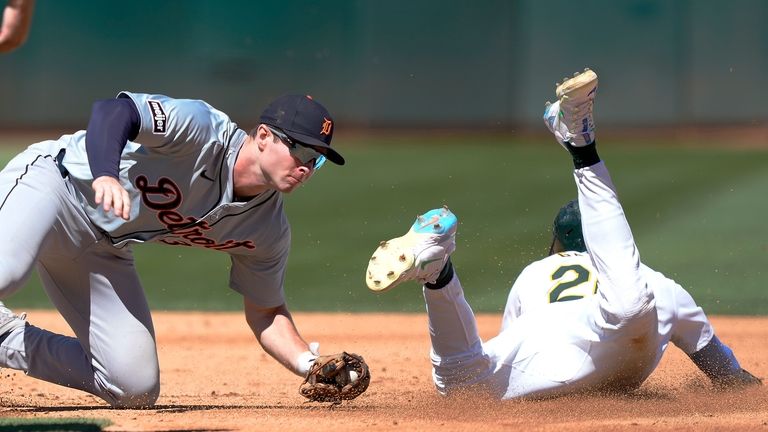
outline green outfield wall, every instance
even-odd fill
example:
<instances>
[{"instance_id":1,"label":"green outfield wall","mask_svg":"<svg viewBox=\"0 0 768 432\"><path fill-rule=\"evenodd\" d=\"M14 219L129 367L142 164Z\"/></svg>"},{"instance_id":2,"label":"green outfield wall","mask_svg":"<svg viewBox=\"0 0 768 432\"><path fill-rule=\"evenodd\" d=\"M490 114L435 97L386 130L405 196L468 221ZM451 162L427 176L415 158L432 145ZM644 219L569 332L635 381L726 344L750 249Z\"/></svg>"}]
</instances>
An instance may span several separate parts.
<instances>
[{"instance_id":1,"label":"green outfield wall","mask_svg":"<svg viewBox=\"0 0 768 432\"><path fill-rule=\"evenodd\" d=\"M233 116L239 123L250 124L268 100L285 92L310 93L330 107L340 124L368 127L413 126L510 128L536 124L543 104L563 74L591 65L601 76L600 124L623 126L730 123L759 124L768 116L763 83L768 71L768 2L760 0L515 0L396 0L384 2L359 0L283 1L213 0L155 1L38 0L32 30L26 46L0 58L0 128L84 127L93 100L110 97L122 89L204 99Z\"/></svg>"}]
</instances>

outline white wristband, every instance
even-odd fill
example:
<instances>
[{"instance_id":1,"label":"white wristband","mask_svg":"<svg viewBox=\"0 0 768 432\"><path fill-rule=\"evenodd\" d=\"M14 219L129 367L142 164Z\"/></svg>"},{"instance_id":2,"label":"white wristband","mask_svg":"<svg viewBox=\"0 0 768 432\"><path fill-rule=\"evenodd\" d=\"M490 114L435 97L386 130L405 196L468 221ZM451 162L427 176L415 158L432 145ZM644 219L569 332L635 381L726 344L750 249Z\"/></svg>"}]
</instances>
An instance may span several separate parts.
<instances>
[{"instance_id":1,"label":"white wristband","mask_svg":"<svg viewBox=\"0 0 768 432\"><path fill-rule=\"evenodd\" d=\"M297 370L298 374L302 376L306 376L315 360L318 356L310 351L305 351L298 356L297 361Z\"/></svg>"},{"instance_id":2,"label":"white wristband","mask_svg":"<svg viewBox=\"0 0 768 432\"><path fill-rule=\"evenodd\" d=\"M320 346L319 342L311 342L307 345L309 345L309 350L314 354L319 356L319 346Z\"/></svg>"}]
</instances>

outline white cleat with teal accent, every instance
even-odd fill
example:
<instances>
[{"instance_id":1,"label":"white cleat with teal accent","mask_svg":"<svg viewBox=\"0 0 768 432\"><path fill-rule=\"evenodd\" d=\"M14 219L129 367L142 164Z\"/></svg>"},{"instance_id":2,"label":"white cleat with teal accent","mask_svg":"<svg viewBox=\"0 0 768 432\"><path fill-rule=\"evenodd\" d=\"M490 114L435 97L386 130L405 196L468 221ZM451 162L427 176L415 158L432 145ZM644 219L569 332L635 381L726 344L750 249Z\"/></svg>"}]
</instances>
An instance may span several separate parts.
<instances>
[{"instance_id":1,"label":"white cleat with teal accent","mask_svg":"<svg viewBox=\"0 0 768 432\"><path fill-rule=\"evenodd\" d=\"M418 217L408 232L403 236L382 242L373 254L369 262L366 274L366 284L372 291L382 292L388 290L405 281L416 280L423 284L435 281L446 263L450 255L455 249L455 236L457 228L457 217L446 207L439 209L433 209Z\"/></svg>"}]
</instances>

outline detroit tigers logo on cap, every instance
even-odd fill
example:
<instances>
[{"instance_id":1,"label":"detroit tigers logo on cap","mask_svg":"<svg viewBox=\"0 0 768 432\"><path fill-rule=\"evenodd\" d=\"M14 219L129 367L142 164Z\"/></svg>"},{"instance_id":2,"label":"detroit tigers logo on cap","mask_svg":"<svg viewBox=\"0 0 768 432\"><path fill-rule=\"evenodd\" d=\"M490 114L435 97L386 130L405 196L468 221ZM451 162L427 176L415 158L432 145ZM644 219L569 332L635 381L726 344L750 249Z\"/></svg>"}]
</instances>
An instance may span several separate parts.
<instances>
[{"instance_id":1,"label":"detroit tigers logo on cap","mask_svg":"<svg viewBox=\"0 0 768 432\"><path fill-rule=\"evenodd\" d=\"M162 105L159 101L153 100L148 100L147 102L149 106L153 121L153 134L165 134L167 125L167 116L164 110Z\"/></svg>"},{"instance_id":2,"label":"detroit tigers logo on cap","mask_svg":"<svg viewBox=\"0 0 768 432\"><path fill-rule=\"evenodd\" d=\"M322 128L321 129L320 134L324 135L328 135L331 133L332 129L333 122L329 119L324 117L323 120Z\"/></svg>"},{"instance_id":3,"label":"detroit tigers logo on cap","mask_svg":"<svg viewBox=\"0 0 768 432\"><path fill-rule=\"evenodd\" d=\"M262 123L277 128L297 143L314 148L325 156L328 160L342 166L346 161L331 145L332 137L334 133L334 123L333 118L327 109L308 95L283 95L271 102L264 110L258 120Z\"/></svg>"}]
</instances>

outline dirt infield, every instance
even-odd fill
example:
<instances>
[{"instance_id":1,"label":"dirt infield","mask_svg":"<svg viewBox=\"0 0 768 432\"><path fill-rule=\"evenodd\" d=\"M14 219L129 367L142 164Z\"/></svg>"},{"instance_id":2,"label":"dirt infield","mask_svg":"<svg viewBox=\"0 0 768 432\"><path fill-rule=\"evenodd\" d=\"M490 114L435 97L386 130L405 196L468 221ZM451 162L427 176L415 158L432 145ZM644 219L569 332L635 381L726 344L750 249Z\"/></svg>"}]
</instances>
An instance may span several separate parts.
<instances>
[{"instance_id":1,"label":"dirt infield","mask_svg":"<svg viewBox=\"0 0 768 432\"><path fill-rule=\"evenodd\" d=\"M156 407L144 410L113 410L94 397L32 379L14 371L2 370L0 381L0 417L57 418L106 418L113 422L108 431L175 431L328 430L405 431L522 430L527 431L658 430L749 430L768 431L768 391L765 387L739 392L715 393L677 348L670 348L658 369L637 393L625 396L582 396L545 401L499 402L464 397L447 399L439 397L432 387L428 357L429 344L425 314L295 314L294 319L306 339L321 341L321 352L330 353L345 349L363 354L371 366L372 382L368 392L355 400L333 408L326 404L305 403L297 393L300 379L287 372L264 354L239 313L154 313L161 367L161 395ZM768 320L764 318L713 317L720 338L732 346L744 365L761 378L768 376ZM30 311L29 322L58 332L71 333L55 311ZM495 335L500 323L499 315L480 315L479 323L483 339Z\"/></svg>"}]
</instances>

